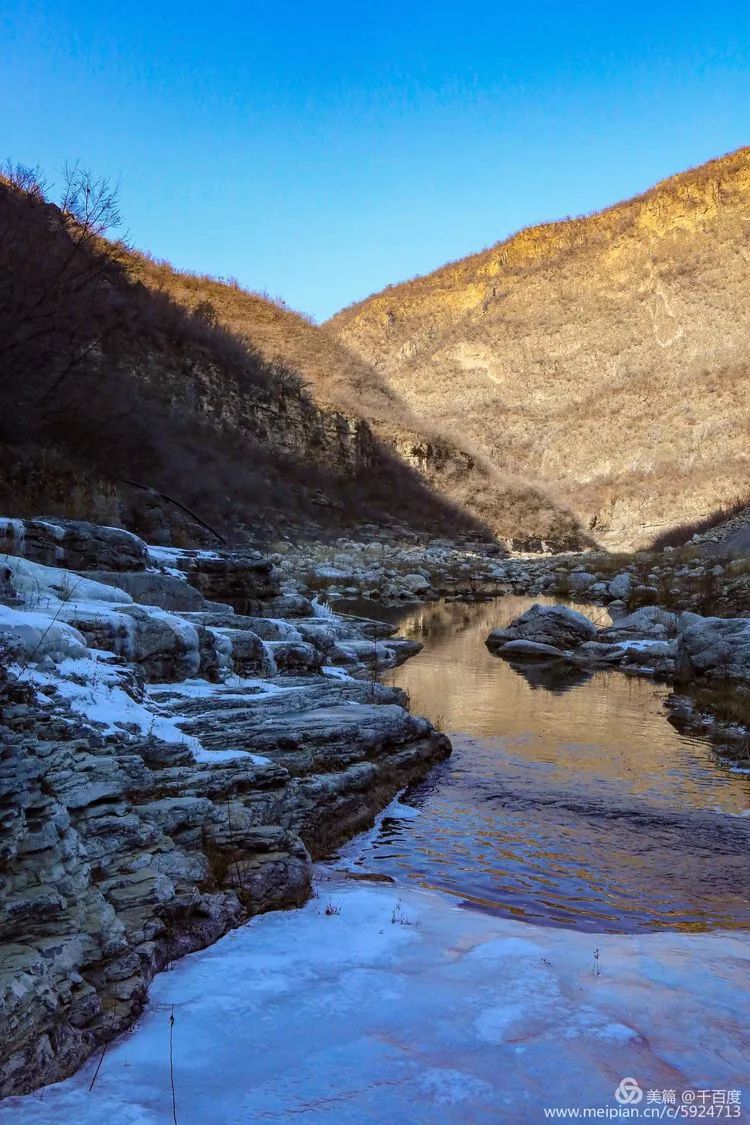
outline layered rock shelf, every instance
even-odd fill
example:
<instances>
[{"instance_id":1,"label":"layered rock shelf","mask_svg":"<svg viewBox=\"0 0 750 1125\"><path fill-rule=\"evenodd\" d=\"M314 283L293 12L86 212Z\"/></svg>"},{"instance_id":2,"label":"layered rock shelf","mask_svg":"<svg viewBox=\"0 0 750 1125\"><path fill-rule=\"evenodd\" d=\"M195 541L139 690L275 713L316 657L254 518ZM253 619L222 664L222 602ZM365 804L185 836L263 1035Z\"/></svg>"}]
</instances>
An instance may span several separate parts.
<instances>
[{"instance_id":1,"label":"layered rock shelf","mask_svg":"<svg viewBox=\"0 0 750 1125\"><path fill-rule=\"evenodd\" d=\"M366 826L394 795L450 753L450 743L424 719L409 714L403 693L378 682L378 672L401 662L420 648L377 622L337 615L282 584L272 564L255 553L152 549L128 532L59 520L3 521L0 574L0 937L1 1096L24 1092L71 1074L89 1054L131 1024L145 1003L149 981L178 957L207 945L254 913L301 904L310 893L312 862Z\"/></svg>"}]
</instances>

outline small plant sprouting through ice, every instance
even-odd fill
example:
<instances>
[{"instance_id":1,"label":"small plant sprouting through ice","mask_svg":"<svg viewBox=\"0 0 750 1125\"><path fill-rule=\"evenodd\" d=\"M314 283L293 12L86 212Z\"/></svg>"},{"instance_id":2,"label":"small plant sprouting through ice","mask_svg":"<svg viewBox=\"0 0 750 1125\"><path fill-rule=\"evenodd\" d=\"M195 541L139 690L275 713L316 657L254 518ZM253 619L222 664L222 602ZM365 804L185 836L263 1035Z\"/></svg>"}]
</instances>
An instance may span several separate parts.
<instances>
[{"instance_id":1,"label":"small plant sprouting through ice","mask_svg":"<svg viewBox=\"0 0 750 1125\"><path fill-rule=\"evenodd\" d=\"M415 926L419 924L411 919L403 913L400 899L394 907L392 912L391 921L392 924L398 924L404 926Z\"/></svg>"},{"instance_id":2,"label":"small plant sprouting through ice","mask_svg":"<svg viewBox=\"0 0 750 1125\"><path fill-rule=\"evenodd\" d=\"M341 908L340 904L336 903L332 900L329 900L325 908L325 915L328 916L341 915Z\"/></svg>"}]
</instances>

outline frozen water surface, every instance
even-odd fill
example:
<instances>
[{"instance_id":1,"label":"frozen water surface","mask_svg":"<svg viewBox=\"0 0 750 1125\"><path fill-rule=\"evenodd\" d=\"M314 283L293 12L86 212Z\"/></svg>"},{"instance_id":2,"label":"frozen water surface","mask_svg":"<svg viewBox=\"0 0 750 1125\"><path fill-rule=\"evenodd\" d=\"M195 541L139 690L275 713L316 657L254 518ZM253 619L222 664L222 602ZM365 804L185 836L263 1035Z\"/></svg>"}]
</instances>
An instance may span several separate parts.
<instances>
[{"instance_id":1,"label":"frozen water surface","mask_svg":"<svg viewBox=\"0 0 750 1125\"><path fill-rule=\"evenodd\" d=\"M169 1048L170 1014L174 1011L174 1080L178 1122L190 1123L300 1120L338 1122L543 1121L545 1107L617 1107L613 1091L626 1075L648 1090L740 1089L749 1079L750 946L744 937L719 933L598 936L522 923L468 911L436 892L352 883L324 871L318 884L318 897L301 910L267 915L228 935L210 949L186 958L154 981L150 1004L138 1028L108 1048L93 1090L88 1091L98 1060L94 1058L70 1080L6 1105L0 1119L40 1123L158 1123L172 1121Z\"/></svg>"}]
</instances>

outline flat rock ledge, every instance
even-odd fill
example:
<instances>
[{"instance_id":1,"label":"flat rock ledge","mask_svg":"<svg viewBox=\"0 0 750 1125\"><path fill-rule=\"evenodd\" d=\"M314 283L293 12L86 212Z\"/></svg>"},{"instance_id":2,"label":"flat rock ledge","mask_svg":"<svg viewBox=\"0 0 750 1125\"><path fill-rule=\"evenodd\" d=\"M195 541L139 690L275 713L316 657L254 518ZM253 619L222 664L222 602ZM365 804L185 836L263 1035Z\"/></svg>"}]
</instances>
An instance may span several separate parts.
<instances>
[{"instance_id":1,"label":"flat rock ledge","mask_svg":"<svg viewBox=\"0 0 750 1125\"><path fill-rule=\"evenodd\" d=\"M0 562L0 994L0 1096L23 1093L71 1074L91 1053L132 1024L143 1008L151 978L178 957L204 947L257 912L300 905L310 894L312 863L367 826L399 790L420 779L451 752L448 739L406 709L403 693L379 683L376 672L409 657L416 649L373 621L339 618L283 587L264 560L210 552L151 551L134 536L79 523L72 527L46 521L13 521Z\"/></svg>"}]
</instances>

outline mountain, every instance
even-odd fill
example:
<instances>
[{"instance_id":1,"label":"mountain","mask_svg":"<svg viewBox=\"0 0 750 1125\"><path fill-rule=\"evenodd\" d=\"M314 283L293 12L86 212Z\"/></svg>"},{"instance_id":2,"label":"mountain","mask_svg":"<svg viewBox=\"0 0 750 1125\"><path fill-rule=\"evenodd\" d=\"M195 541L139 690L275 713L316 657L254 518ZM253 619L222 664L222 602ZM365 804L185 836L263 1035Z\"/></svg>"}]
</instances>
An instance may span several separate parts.
<instances>
[{"instance_id":1,"label":"mountain","mask_svg":"<svg viewBox=\"0 0 750 1125\"><path fill-rule=\"evenodd\" d=\"M322 412L334 411L367 426L379 444L408 474L408 479L424 482L428 495L458 515L455 527L435 525L434 530L449 534L477 526L517 547L539 548L544 545L560 549L574 547L586 541L568 509L553 502L542 489L510 469L499 473L481 453L455 436L455 432L425 421L377 370L323 328L279 302L243 289L238 284L174 269L169 263L156 261L145 254L129 254L127 265L129 276L153 292L162 293L194 315L198 313L227 330L269 365L299 374L310 397ZM402 499L397 489L390 500L397 512Z\"/></svg>"},{"instance_id":2,"label":"mountain","mask_svg":"<svg viewBox=\"0 0 750 1125\"><path fill-rule=\"evenodd\" d=\"M89 202L104 190L94 180L72 185L68 209L51 204L35 177L24 169L0 182L0 503L8 515L49 513L123 524L152 538L200 535L201 520L228 540L267 539L281 533L327 535L366 521L403 527L424 534L485 535L485 527L432 490L419 475L376 436L364 416L314 399L294 363L268 359L220 319L204 295L191 308L178 301L163 283L164 271L120 244L103 239L101 210ZM232 286L204 286L207 291L233 296ZM270 316L274 306L260 301Z\"/></svg>"},{"instance_id":3,"label":"mountain","mask_svg":"<svg viewBox=\"0 0 750 1125\"><path fill-rule=\"evenodd\" d=\"M150 538L194 535L201 520L227 539L270 538L281 533L327 536L371 522L421 536L485 536L501 530L518 543L568 545L580 540L574 519L522 480L505 480L450 438L422 425L374 369L306 318L231 282L181 272L103 236L101 213L111 202L102 183L84 178L69 187L67 207L54 206L34 176L23 169L0 181L0 502L9 515L50 513L123 524Z\"/></svg>"},{"instance_id":4,"label":"mountain","mask_svg":"<svg viewBox=\"0 0 750 1125\"><path fill-rule=\"evenodd\" d=\"M748 435L750 408L750 148L743 149L663 181L644 194L590 216L531 227L490 248L411 281L391 287L338 313L323 328L367 364L424 424L458 434L500 474L512 473L535 485L607 547L643 544L671 527L698 519L748 491Z\"/></svg>"}]
</instances>

